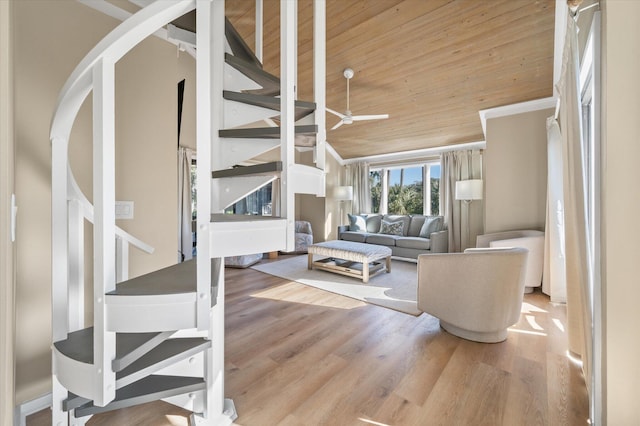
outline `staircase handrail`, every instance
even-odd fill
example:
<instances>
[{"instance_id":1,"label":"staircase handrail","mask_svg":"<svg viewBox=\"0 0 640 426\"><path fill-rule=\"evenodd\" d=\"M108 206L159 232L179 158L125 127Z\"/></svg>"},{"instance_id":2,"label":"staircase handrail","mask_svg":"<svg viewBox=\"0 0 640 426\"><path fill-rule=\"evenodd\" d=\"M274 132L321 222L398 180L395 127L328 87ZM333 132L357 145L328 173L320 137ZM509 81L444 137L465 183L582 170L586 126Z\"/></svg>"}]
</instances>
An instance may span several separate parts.
<instances>
[{"instance_id":1,"label":"staircase handrail","mask_svg":"<svg viewBox=\"0 0 640 426\"><path fill-rule=\"evenodd\" d=\"M68 200L77 199L81 204L83 217L91 223L94 223L94 207L84 194L80 189L74 177L70 167L68 167ZM149 254L154 252L154 247L144 242L116 225L115 230L116 235L135 247Z\"/></svg>"},{"instance_id":2,"label":"staircase handrail","mask_svg":"<svg viewBox=\"0 0 640 426\"><path fill-rule=\"evenodd\" d=\"M92 83L91 74L94 66L102 57L107 57L116 62L134 47L158 29L180 16L187 13L195 8L195 0L182 0L173 2L158 1L142 9L120 24L95 46L78 65L67 80L59 95L51 126L50 137L52 141L56 139L68 140L74 120L82 104L92 89Z\"/></svg>"},{"instance_id":3,"label":"staircase handrail","mask_svg":"<svg viewBox=\"0 0 640 426\"><path fill-rule=\"evenodd\" d=\"M158 2L144 8L119 25L91 50L72 72L62 89L58 98L51 123L50 138L53 149L68 149L68 142L74 121L82 104L93 88L92 77L93 68L100 58L107 57L117 61L139 43L158 29L172 20L194 9L196 0L182 0L170 3ZM67 186L68 198L76 198L82 203L84 217L93 223L94 208L77 184L69 165L67 169ZM136 247L149 254L153 253L154 248L120 228L116 226L116 235Z\"/></svg>"}]
</instances>

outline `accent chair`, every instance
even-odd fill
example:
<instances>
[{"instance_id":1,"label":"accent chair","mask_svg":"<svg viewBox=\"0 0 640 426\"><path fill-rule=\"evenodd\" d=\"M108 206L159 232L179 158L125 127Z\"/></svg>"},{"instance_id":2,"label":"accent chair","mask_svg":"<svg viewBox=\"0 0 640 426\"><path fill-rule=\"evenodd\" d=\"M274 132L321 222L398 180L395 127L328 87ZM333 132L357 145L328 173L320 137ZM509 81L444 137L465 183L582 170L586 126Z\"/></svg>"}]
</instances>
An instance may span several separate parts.
<instances>
[{"instance_id":1,"label":"accent chair","mask_svg":"<svg viewBox=\"0 0 640 426\"><path fill-rule=\"evenodd\" d=\"M490 343L500 342L507 338L507 329L519 320L523 298L525 267L528 250L523 248L498 248L494 249L468 249L463 253L433 254L424 254L419 256L417 261L418 279L418 308L423 311L438 318L443 329L452 334L465 339L479 342Z\"/></svg>"}]
</instances>

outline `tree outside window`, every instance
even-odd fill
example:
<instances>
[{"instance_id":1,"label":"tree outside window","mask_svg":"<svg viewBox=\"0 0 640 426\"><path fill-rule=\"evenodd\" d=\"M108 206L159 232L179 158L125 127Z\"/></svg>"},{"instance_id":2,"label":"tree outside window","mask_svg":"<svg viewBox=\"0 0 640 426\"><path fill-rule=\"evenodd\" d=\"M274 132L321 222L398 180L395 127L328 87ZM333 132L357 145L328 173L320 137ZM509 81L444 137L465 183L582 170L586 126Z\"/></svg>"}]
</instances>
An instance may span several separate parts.
<instances>
[{"instance_id":1,"label":"tree outside window","mask_svg":"<svg viewBox=\"0 0 640 426\"><path fill-rule=\"evenodd\" d=\"M435 162L425 164L420 166L394 167L375 169L370 172L370 184L373 213L380 213L380 201L383 194L387 193L388 206L386 214L417 214L440 215L439 201L440 164ZM429 179L429 184L425 192L424 180ZM387 173L387 185L384 184L383 174Z\"/></svg>"}]
</instances>

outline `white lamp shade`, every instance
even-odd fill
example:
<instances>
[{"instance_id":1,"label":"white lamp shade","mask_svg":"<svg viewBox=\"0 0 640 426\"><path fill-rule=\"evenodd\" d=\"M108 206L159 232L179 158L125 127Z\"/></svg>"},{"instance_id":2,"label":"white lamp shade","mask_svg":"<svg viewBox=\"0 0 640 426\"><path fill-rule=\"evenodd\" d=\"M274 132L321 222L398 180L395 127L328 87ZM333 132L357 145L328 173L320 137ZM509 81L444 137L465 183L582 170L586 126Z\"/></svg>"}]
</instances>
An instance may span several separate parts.
<instances>
[{"instance_id":1,"label":"white lamp shade","mask_svg":"<svg viewBox=\"0 0 640 426\"><path fill-rule=\"evenodd\" d=\"M353 187L351 186L337 186L339 187L334 187L333 193L334 199L347 201L353 199Z\"/></svg>"},{"instance_id":2,"label":"white lamp shade","mask_svg":"<svg viewBox=\"0 0 640 426\"><path fill-rule=\"evenodd\" d=\"M455 199L468 201L473 200L479 200L483 198L483 181L480 179L472 179L470 180L456 181L455 194Z\"/></svg>"}]
</instances>

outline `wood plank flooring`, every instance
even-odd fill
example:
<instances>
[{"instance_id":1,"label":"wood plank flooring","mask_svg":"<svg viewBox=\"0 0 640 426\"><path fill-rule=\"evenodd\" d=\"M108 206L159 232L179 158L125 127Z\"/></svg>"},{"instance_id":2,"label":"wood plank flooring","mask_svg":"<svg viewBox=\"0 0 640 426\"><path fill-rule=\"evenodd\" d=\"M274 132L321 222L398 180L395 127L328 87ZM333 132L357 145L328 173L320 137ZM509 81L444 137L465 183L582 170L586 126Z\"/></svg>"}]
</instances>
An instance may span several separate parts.
<instances>
[{"instance_id":1,"label":"wood plank flooring","mask_svg":"<svg viewBox=\"0 0 640 426\"><path fill-rule=\"evenodd\" d=\"M538 292L526 296L520 321L512 328L506 341L498 344L481 344L457 338L440 329L438 320L426 314L416 317L333 294L251 270L227 269L226 371L226 396L234 400L239 416L235 424L244 426L297 425L586 425L588 416L588 401L581 370L567 356L564 306L551 304L546 296ZM162 401L92 417L88 425L188 425L188 413ZM27 426L50 424L50 411L46 410L28 418Z\"/></svg>"}]
</instances>

